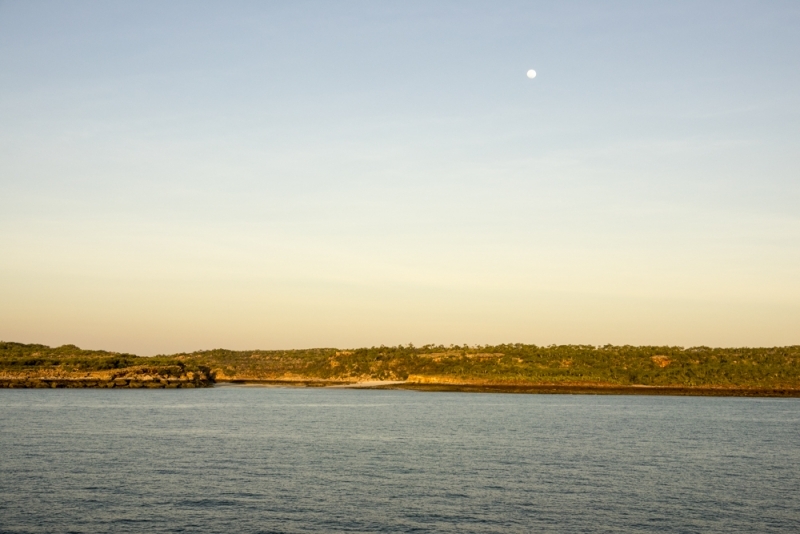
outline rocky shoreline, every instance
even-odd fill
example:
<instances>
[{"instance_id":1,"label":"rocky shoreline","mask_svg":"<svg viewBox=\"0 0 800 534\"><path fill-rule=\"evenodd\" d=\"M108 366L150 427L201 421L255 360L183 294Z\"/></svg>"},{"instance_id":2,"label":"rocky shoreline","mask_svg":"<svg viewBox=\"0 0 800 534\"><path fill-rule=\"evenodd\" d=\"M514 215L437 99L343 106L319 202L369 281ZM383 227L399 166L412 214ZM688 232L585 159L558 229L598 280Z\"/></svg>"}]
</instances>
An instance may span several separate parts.
<instances>
[{"instance_id":1,"label":"rocky shoreline","mask_svg":"<svg viewBox=\"0 0 800 534\"><path fill-rule=\"evenodd\" d=\"M277 387L286 387L301 388L307 387L328 388L409 390L432 392L508 393L533 394L606 395L694 396L743 397L800 397L800 388L755 388L733 387L683 386L652 386L601 384L573 384L507 383L446 380L439 377L422 377L414 376L414 380L400 381L324 381L308 379L225 379L217 381L217 385Z\"/></svg>"},{"instance_id":2,"label":"rocky shoreline","mask_svg":"<svg viewBox=\"0 0 800 534\"><path fill-rule=\"evenodd\" d=\"M149 380L133 379L114 379L108 380L89 378L0 378L0 388L12 388L16 389L37 388L127 388L131 389L140 388L160 389L179 388L195 388L210 387L214 385L214 381L197 379L193 380L173 379L153 379Z\"/></svg>"},{"instance_id":3,"label":"rocky shoreline","mask_svg":"<svg viewBox=\"0 0 800 534\"><path fill-rule=\"evenodd\" d=\"M539 384L494 384L458 383L407 383L397 385L381 386L380 389L400 389L424 391L494 393L555 394L602 395L638 395L661 396L704 396L727 397L800 397L800 389L790 388L756 388L734 387L678 386L603 385Z\"/></svg>"},{"instance_id":4,"label":"rocky shoreline","mask_svg":"<svg viewBox=\"0 0 800 534\"><path fill-rule=\"evenodd\" d=\"M75 373L20 373L16 374L6 373L0 376L0 388L24 389L29 388L122 388L135 389L142 388L157 389L194 388L211 387L215 383L213 373L206 370L186 371L178 366L161 368L147 367L138 367L115 371L109 371L79 374Z\"/></svg>"},{"instance_id":5,"label":"rocky shoreline","mask_svg":"<svg viewBox=\"0 0 800 534\"><path fill-rule=\"evenodd\" d=\"M544 394L635 395L758 397L800 397L800 389L788 388L684 387L620 386L616 385L534 384L451 383L430 383L405 381L349 382L338 381L269 379L265 380L250 379L214 381L213 375L202 373L188 373L193 376L167 377L142 376L105 378L91 377L0 377L0 388L23 389L67 388L126 389L184 389L212 387L216 385L231 385L334 388L381 389L400 389L435 392L512 393Z\"/></svg>"}]
</instances>

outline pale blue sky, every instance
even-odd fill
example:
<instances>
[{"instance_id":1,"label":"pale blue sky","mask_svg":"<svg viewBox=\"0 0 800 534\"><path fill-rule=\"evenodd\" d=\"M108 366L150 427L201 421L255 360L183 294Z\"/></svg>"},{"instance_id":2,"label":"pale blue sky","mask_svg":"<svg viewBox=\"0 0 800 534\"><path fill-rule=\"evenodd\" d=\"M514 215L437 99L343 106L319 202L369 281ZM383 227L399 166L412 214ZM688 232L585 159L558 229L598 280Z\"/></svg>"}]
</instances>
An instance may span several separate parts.
<instances>
[{"instance_id":1,"label":"pale blue sky","mask_svg":"<svg viewBox=\"0 0 800 534\"><path fill-rule=\"evenodd\" d=\"M251 2L0 2L0 339L125 350L146 354L205 348L288 348L408 343L591 343L768 345L800 343L800 36L800 5L795 2Z\"/></svg>"}]
</instances>

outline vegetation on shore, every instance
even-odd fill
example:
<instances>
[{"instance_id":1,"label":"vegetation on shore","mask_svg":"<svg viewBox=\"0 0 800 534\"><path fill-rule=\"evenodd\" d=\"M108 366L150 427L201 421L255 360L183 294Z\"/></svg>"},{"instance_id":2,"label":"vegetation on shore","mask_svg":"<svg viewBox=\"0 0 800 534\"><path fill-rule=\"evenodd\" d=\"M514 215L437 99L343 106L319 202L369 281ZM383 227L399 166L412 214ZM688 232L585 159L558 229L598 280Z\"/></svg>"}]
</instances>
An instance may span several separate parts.
<instances>
[{"instance_id":1,"label":"vegetation on shore","mask_svg":"<svg viewBox=\"0 0 800 534\"><path fill-rule=\"evenodd\" d=\"M152 357L145 357L101 351L86 351L71 345L54 348L38 345L0 342L0 376L58 374L62 376L86 376L99 373L123 373L135 368L146 369L149 375L187 376L189 372L208 374L218 381L254 380L321 381L406 380L424 383L505 384L557 384L570 385L708 387L800 390L800 346L765 348L729 348L649 346L611 346L565 345L541 346L518 344L487 346L447 346L437 345L358 348L349 350L319 349L272 351L233 351L221 349Z\"/></svg>"},{"instance_id":2,"label":"vegetation on shore","mask_svg":"<svg viewBox=\"0 0 800 534\"><path fill-rule=\"evenodd\" d=\"M213 350L175 356L218 370L218 377L265 379L293 376L333 380L401 380L434 377L455 382L639 385L656 386L706 386L772 388L800 388L800 346L789 347L724 349L704 347L607 346L565 345L543 347L523 344L507 344L492 346L408 346L363 348L348 350L324 349L281 351L241 351Z\"/></svg>"},{"instance_id":3,"label":"vegetation on shore","mask_svg":"<svg viewBox=\"0 0 800 534\"><path fill-rule=\"evenodd\" d=\"M53 348L43 345L0 342L0 387L201 387L214 384L211 370L195 363L166 356L144 357L123 353L86 350L70 345Z\"/></svg>"}]
</instances>

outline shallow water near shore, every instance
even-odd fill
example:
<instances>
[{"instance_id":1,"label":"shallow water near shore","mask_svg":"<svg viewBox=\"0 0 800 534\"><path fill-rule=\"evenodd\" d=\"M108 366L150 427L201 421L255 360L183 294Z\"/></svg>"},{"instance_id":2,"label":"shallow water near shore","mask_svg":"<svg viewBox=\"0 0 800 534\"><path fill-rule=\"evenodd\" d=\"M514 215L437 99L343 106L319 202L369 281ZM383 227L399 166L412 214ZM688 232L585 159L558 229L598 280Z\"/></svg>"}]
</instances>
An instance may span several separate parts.
<instances>
[{"instance_id":1,"label":"shallow water near shore","mask_svg":"<svg viewBox=\"0 0 800 534\"><path fill-rule=\"evenodd\" d=\"M484 394L302 388L222 388L187 390L0 390L0 532L534 532L800 532L800 399Z\"/></svg>"}]
</instances>

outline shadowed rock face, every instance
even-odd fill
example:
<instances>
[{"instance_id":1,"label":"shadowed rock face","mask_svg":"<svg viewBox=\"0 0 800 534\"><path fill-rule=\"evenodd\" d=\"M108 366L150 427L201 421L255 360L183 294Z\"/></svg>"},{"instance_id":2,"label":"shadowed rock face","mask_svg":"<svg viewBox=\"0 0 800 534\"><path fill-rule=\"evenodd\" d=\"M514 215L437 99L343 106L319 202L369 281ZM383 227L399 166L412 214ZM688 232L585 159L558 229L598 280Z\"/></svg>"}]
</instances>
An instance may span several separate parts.
<instances>
[{"instance_id":1,"label":"shadowed rock face","mask_svg":"<svg viewBox=\"0 0 800 534\"><path fill-rule=\"evenodd\" d=\"M60 376L56 377L40 376L34 376L0 377L0 388L162 388L190 388L209 387L214 384L213 377L206 371L189 372L181 375L153 374L147 374L134 370L122 376L97 377L97 376L70 377Z\"/></svg>"},{"instance_id":2,"label":"shadowed rock face","mask_svg":"<svg viewBox=\"0 0 800 534\"><path fill-rule=\"evenodd\" d=\"M42 345L30 345L0 341L0 388L194 388L211 386L214 382L214 375L210 368L203 365L169 356L142 357L131 354L104 351L84 350L70 344L55 348Z\"/></svg>"},{"instance_id":3,"label":"shadowed rock face","mask_svg":"<svg viewBox=\"0 0 800 534\"><path fill-rule=\"evenodd\" d=\"M214 384L213 373L204 368L188 371L183 367L176 365L166 365L162 366L137 366L118 369L85 372L64 370L60 367L6 371L0 374L0 388L190 388L209 387Z\"/></svg>"}]
</instances>

